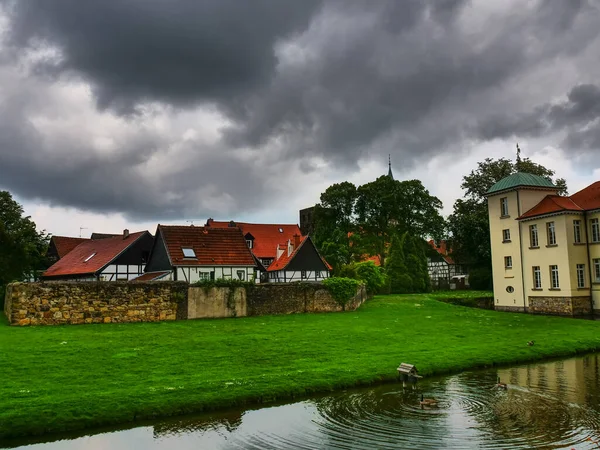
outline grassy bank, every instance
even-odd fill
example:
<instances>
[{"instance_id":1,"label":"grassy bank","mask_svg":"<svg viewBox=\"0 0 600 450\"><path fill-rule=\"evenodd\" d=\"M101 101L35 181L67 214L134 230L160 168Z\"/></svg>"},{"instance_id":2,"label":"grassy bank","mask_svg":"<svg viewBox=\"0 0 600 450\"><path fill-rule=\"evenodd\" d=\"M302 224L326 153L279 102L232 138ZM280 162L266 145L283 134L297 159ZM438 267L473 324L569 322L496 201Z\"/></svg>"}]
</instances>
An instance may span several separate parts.
<instances>
[{"instance_id":1,"label":"grassy bank","mask_svg":"<svg viewBox=\"0 0 600 450\"><path fill-rule=\"evenodd\" d=\"M355 312L137 324L16 328L0 323L0 365L3 378L0 384L0 437L72 430L145 418L186 413L250 402L266 401L354 385L394 379L400 361L416 364L422 376L486 365L511 363L600 349L600 322L495 312L455 306L439 302L426 295L378 296ZM531 339L537 342L532 348L525 345Z\"/></svg>"}]
</instances>

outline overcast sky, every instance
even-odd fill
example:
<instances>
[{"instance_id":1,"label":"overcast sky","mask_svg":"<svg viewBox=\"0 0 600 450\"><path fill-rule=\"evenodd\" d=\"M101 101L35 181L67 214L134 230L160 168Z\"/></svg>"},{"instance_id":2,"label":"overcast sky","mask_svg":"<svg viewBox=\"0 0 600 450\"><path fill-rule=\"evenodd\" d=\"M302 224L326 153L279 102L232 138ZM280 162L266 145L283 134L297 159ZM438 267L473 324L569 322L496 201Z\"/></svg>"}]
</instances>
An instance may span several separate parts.
<instances>
[{"instance_id":1,"label":"overcast sky","mask_svg":"<svg viewBox=\"0 0 600 450\"><path fill-rule=\"evenodd\" d=\"M262 222L297 223L298 209L315 203L327 185L346 180L361 184L387 172L388 153L397 179L417 178L444 203L444 214L451 213L454 200L461 196L460 181L484 157L514 157L516 141L525 155L551 168L567 180L571 193L600 178L600 0L536 1L512 0L293 1L271 0L0 0L0 188L11 192L40 227L54 234L85 236L91 233L155 228L157 223L204 223L208 217Z\"/></svg>"}]
</instances>

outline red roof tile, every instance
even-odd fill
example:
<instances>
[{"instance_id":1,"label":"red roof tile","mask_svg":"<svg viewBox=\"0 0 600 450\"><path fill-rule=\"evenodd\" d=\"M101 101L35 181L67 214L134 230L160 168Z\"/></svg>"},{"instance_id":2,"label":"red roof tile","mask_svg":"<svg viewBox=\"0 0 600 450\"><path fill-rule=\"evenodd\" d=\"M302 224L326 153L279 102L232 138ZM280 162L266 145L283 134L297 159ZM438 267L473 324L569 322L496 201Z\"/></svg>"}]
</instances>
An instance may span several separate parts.
<instances>
[{"instance_id":1,"label":"red roof tile","mask_svg":"<svg viewBox=\"0 0 600 450\"><path fill-rule=\"evenodd\" d=\"M583 209L588 211L591 210L600 209L600 181L598 181L570 196L570 199Z\"/></svg>"},{"instance_id":2,"label":"red roof tile","mask_svg":"<svg viewBox=\"0 0 600 450\"><path fill-rule=\"evenodd\" d=\"M141 231L143 232L132 233L125 239L121 236L98 240L86 240L81 243L43 273L43 277L56 277L63 276L95 274L106 266L148 231Z\"/></svg>"},{"instance_id":3,"label":"red roof tile","mask_svg":"<svg viewBox=\"0 0 600 450\"><path fill-rule=\"evenodd\" d=\"M252 252L259 258L275 258L278 246L282 242L286 242L293 239L294 235L302 235L298 224L258 224L238 222L234 222L237 227L239 227L245 236L249 232L254 238ZM207 222L207 227L220 228L228 228L231 222L221 221L215 221L210 218Z\"/></svg>"},{"instance_id":4,"label":"red roof tile","mask_svg":"<svg viewBox=\"0 0 600 450\"><path fill-rule=\"evenodd\" d=\"M72 250L80 244L88 240L87 238L81 238L61 236L51 236L51 244L53 243L56 249L59 258L62 258Z\"/></svg>"},{"instance_id":5,"label":"red roof tile","mask_svg":"<svg viewBox=\"0 0 600 450\"><path fill-rule=\"evenodd\" d=\"M573 197L566 197L554 195L548 195L541 200L538 204L520 216L518 219L523 219L553 213L568 211L584 211L578 204L573 201Z\"/></svg>"},{"instance_id":6,"label":"red roof tile","mask_svg":"<svg viewBox=\"0 0 600 450\"><path fill-rule=\"evenodd\" d=\"M455 264L454 260L449 256L449 251L447 245L447 241L443 240L439 241L437 245L434 240L429 240L428 243L433 249L437 251L448 264Z\"/></svg>"},{"instance_id":7,"label":"red roof tile","mask_svg":"<svg viewBox=\"0 0 600 450\"><path fill-rule=\"evenodd\" d=\"M170 273L170 271L159 271L155 272L148 272L130 281L132 282L151 281L156 280L162 278Z\"/></svg>"},{"instance_id":8,"label":"red roof tile","mask_svg":"<svg viewBox=\"0 0 600 450\"><path fill-rule=\"evenodd\" d=\"M293 258L297 253L307 239L308 235L301 238L298 246L295 248L289 256L287 252L288 244L286 243L280 244L279 247L284 252L281 256L268 267L267 271L272 271L283 270Z\"/></svg>"},{"instance_id":9,"label":"red roof tile","mask_svg":"<svg viewBox=\"0 0 600 450\"><path fill-rule=\"evenodd\" d=\"M254 259L246 243L244 236L239 228L235 227L220 228L214 227L182 226L171 226L159 225L157 231L157 237L159 232L166 246L172 266L255 266ZM192 248L197 258L185 258L182 248Z\"/></svg>"}]
</instances>

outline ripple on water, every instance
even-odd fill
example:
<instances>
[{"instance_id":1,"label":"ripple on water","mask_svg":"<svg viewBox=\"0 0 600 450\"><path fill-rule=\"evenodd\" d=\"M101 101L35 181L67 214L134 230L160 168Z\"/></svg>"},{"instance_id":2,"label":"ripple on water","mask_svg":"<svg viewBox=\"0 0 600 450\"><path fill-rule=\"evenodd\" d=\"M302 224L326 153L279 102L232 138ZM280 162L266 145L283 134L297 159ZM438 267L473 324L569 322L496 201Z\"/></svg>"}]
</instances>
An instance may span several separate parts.
<instances>
[{"instance_id":1,"label":"ripple on water","mask_svg":"<svg viewBox=\"0 0 600 450\"><path fill-rule=\"evenodd\" d=\"M329 396L305 403L314 407L312 420L296 423L292 429L280 434L275 430L240 436L231 443L235 448L364 449L384 449L481 448L490 449L523 448L597 448L587 437L597 440L600 423L598 410L572 400L578 396L577 386L563 386L559 389L549 383L509 384L506 391L495 387L497 373L486 372L480 373L474 372L421 383L415 390L397 385L390 385ZM423 407L419 403L421 393L438 401L437 407Z\"/></svg>"}]
</instances>

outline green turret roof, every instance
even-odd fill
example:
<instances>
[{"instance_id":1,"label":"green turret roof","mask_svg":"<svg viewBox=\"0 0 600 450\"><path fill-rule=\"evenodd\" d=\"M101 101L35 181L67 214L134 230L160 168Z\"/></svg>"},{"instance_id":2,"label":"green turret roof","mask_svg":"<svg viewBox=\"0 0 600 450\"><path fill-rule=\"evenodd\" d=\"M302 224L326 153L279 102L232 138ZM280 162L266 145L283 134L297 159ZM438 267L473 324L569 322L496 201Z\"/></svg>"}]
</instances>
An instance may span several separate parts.
<instances>
[{"instance_id":1,"label":"green turret roof","mask_svg":"<svg viewBox=\"0 0 600 450\"><path fill-rule=\"evenodd\" d=\"M556 186L548 179L544 177L527 173L518 172L504 178L493 185L486 193L488 195L498 192L512 189L517 187L524 186L543 188L556 188Z\"/></svg>"}]
</instances>

